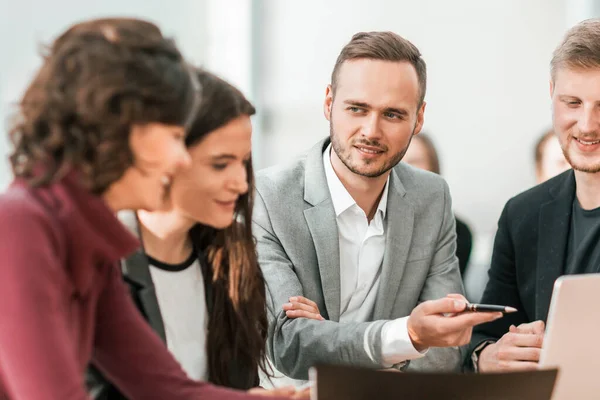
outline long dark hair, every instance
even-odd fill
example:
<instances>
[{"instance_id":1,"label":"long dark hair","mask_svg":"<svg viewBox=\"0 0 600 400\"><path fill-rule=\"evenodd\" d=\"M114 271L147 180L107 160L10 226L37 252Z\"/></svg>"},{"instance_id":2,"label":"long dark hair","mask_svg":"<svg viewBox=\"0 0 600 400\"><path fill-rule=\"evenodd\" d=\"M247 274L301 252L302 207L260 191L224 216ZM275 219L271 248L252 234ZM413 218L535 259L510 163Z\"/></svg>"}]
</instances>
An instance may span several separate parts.
<instances>
[{"instance_id":1,"label":"long dark hair","mask_svg":"<svg viewBox=\"0 0 600 400\"><path fill-rule=\"evenodd\" d=\"M207 345L209 380L215 384L244 389L256 386L259 368L267 372L264 359L268 324L266 312L265 282L258 261L251 227L254 185L252 163L248 162L247 171L249 191L238 199L235 210L234 224L225 229L219 230L198 223L191 231L193 241L204 252L210 272L205 278L212 281L212 310L209 320ZM214 130L241 116L253 116L255 109L239 90L211 73L199 69L197 78L202 87L202 102L195 120L186 139L186 145L191 146L199 143Z\"/></svg>"},{"instance_id":2,"label":"long dark hair","mask_svg":"<svg viewBox=\"0 0 600 400\"><path fill-rule=\"evenodd\" d=\"M80 171L85 184L96 194L102 193L135 162L129 146L130 130L133 124L156 123L183 125L193 116L195 105L199 101L193 74L173 42L165 38L155 24L131 18L94 19L74 25L56 39L45 51L43 64L20 102L16 121L10 131L10 138L15 148L10 158L14 175L25 178L33 185L44 185L60 179L72 168Z\"/></svg>"}]
</instances>

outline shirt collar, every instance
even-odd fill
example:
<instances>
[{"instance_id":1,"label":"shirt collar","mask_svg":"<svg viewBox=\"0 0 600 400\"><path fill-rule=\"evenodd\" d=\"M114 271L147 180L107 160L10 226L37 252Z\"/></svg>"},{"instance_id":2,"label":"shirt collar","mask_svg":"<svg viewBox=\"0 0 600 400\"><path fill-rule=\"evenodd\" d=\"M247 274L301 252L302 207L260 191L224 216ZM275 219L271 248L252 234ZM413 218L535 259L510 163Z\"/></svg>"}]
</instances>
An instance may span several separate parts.
<instances>
[{"instance_id":1,"label":"shirt collar","mask_svg":"<svg viewBox=\"0 0 600 400\"><path fill-rule=\"evenodd\" d=\"M336 216L340 216L343 212L355 205L356 203L343 184L333 169L331 162L330 153L333 146L329 143L323 154L324 169ZM387 202L389 183L389 175L384 188L384 190L378 205L377 210L382 213L382 217L385 218L387 207Z\"/></svg>"}]
</instances>

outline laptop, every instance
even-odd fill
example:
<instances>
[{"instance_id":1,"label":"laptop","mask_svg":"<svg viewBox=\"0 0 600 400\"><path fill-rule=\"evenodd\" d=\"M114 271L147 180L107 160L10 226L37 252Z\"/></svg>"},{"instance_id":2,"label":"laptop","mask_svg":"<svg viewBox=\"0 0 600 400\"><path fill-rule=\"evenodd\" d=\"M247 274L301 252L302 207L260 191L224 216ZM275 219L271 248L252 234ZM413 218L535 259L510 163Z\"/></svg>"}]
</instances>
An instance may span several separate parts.
<instances>
[{"instance_id":1,"label":"laptop","mask_svg":"<svg viewBox=\"0 0 600 400\"><path fill-rule=\"evenodd\" d=\"M554 286L545 335L539 363L541 368L559 368L559 373L552 400L575 399L579 400L600 399L600 274L585 274L564 276L557 279Z\"/></svg>"},{"instance_id":2,"label":"laptop","mask_svg":"<svg viewBox=\"0 0 600 400\"><path fill-rule=\"evenodd\" d=\"M551 370L489 374L434 373L396 372L379 371L352 367L322 365L310 369L309 375L312 383L311 390L311 400L394 400L433 399L456 400L524 400L550 400L558 370Z\"/></svg>"}]
</instances>

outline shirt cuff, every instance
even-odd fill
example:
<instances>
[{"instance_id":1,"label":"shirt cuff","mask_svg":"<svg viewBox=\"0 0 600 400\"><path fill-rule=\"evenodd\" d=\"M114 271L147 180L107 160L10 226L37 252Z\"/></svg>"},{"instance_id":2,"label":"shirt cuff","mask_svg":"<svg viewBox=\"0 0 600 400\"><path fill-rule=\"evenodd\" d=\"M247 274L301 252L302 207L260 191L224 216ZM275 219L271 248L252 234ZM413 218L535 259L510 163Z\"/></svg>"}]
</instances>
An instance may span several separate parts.
<instances>
[{"instance_id":1,"label":"shirt cuff","mask_svg":"<svg viewBox=\"0 0 600 400\"><path fill-rule=\"evenodd\" d=\"M479 356L485 347L496 342L495 340L486 340L477 345L473 351L471 355L471 360L474 372L477 373L479 372L479 365L478 367Z\"/></svg>"},{"instance_id":2,"label":"shirt cuff","mask_svg":"<svg viewBox=\"0 0 600 400\"><path fill-rule=\"evenodd\" d=\"M389 367L409 360L421 358L427 353L428 349L421 352L415 349L410 338L407 327L408 317L404 317L392 321L386 322L383 327L381 332L382 338L382 358L384 363Z\"/></svg>"}]
</instances>

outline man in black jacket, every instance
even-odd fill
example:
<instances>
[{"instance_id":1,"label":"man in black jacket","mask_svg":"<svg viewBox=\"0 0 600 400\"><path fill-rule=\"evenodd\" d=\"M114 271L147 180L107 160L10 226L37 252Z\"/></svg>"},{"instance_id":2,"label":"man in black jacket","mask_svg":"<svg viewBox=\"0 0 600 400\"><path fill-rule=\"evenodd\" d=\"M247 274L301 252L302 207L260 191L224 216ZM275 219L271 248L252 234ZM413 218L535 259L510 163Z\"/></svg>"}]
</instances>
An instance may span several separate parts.
<instances>
[{"instance_id":1,"label":"man in black jacket","mask_svg":"<svg viewBox=\"0 0 600 400\"><path fill-rule=\"evenodd\" d=\"M515 197L507 203L499 220L488 284L481 302L517 307L518 312L475 329L467 354L466 367L483 372L510 370L536 369L544 337L544 331L554 282L560 275L600 272L600 246L596 246L600 238L600 19L592 19L580 23L571 29L554 53L552 58L550 90L552 99L553 125L565 157L573 169L566 172Z\"/></svg>"}]
</instances>

